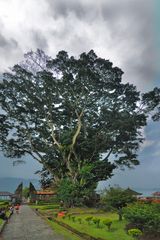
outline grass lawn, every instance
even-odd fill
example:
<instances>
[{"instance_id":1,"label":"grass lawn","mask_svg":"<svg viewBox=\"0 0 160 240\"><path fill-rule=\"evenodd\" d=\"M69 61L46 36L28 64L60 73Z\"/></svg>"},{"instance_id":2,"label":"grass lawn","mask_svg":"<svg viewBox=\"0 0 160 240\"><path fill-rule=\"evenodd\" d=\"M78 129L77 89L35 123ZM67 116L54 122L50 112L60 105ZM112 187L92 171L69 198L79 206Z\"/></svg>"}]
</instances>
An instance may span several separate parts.
<instances>
[{"instance_id":1,"label":"grass lawn","mask_svg":"<svg viewBox=\"0 0 160 240\"><path fill-rule=\"evenodd\" d=\"M31 208L41 210L41 211L52 210L56 209L59 210L59 205L55 204L50 204L46 205L30 205Z\"/></svg>"},{"instance_id":2,"label":"grass lawn","mask_svg":"<svg viewBox=\"0 0 160 240\"><path fill-rule=\"evenodd\" d=\"M0 208L6 208L9 204L9 202L7 201L0 201Z\"/></svg>"},{"instance_id":3,"label":"grass lawn","mask_svg":"<svg viewBox=\"0 0 160 240\"><path fill-rule=\"evenodd\" d=\"M62 227L58 224L48 220L49 225L52 227L55 232L63 236L65 240L82 240L82 238L79 238L79 237L75 235L71 232L67 230L63 227Z\"/></svg>"},{"instance_id":4,"label":"grass lawn","mask_svg":"<svg viewBox=\"0 0 160 240\"><path fill-rule=\"evenodd\" d=\"M2 225L3 221L4 220L0 219L0 227Z\"/></svg>"},{"instance_id":5,"label":"grass lawn","mask_svg":"<svg viewBox=\"0 0 160 240\"><path fill-rule=\"evenodd\" d=\"M132 240L133 238L127 235L124 229L125 229L126 221L124 220L120 222L118 220L118 215L115 213L106 213L104 214L90 214L76 215L75 218L75 222L72 221L67 218L63 219L57 218L60 220L74 228L81 232L86 233L92 236L96 237L100 237L104 239L113 240ZM98 218L100 218L102 222L105 218L107 218L112 219L113 223L112 224L111 229L109 232L108 230L106 226L105 227L101 221L100 226L101 227L97 228L94 223L88 224L85 220L85 218L88 216L92 216ZM77 219L80 218L82 219L82 224L79 223Z\"/></svg>"}]
</instances>

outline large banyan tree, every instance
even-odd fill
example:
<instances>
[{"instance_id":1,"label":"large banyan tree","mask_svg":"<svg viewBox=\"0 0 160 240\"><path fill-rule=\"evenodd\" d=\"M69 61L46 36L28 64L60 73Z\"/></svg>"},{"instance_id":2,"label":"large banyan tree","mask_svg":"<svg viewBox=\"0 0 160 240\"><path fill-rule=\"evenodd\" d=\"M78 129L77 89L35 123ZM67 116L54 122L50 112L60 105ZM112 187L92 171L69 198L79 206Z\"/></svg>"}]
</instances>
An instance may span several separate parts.
<instances>
[{"instance_id":1,"label":"large banyan tree","mask_svg":"<svg viewBox=\"0 0 160 240\"><path fill-rule=\"evenodd\" d=\"M36 53L32 52L26 55L26 61L13 67L10 72L4 73L3 80L0 84L0 101L2 110L0 116L1 148L6 156L14 158L21 158L24 154L29 154L37 161L43 165L43 173L49 173L55 185L58 185L64 178L77 186L81 189L95 189L99 181L107 179L111 177L115 168L124 166L131 167L138 164L137 153L139 146L143 139L141 135L142 129L146 124L146 115L144 110L141 106L142 99L140 94L132 84L122 82L123 71L117 67L114 67L110 61L97 57L93 50L88 53L82 53L79 58L71 57L64 51L60 51L54 59L48 57L39 49Z\"/></svg>"}]
</instances>

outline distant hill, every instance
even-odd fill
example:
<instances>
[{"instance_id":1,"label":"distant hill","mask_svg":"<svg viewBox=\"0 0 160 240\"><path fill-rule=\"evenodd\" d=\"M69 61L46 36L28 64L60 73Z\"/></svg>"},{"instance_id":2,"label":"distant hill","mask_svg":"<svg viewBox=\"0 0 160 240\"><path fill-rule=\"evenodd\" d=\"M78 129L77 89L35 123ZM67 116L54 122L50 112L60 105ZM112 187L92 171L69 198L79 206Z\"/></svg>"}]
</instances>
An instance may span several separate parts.
<instances>
[{"instance_id":1,"label":"distant hill","mask_svg":"<svg viewBox=\"0 0 160 240\"><path fill-rule=\"evenodd\" d=\"M18 178L6 177L4 178L0 178L0 191L8 191L12 193L14 193L14 192L19 184L22 182L23 182L23 186L29 186L29 183L32 182L36 189L39 189L40 187L39 181L36 179L28 179Z\"/></svg>"}]
</instances>

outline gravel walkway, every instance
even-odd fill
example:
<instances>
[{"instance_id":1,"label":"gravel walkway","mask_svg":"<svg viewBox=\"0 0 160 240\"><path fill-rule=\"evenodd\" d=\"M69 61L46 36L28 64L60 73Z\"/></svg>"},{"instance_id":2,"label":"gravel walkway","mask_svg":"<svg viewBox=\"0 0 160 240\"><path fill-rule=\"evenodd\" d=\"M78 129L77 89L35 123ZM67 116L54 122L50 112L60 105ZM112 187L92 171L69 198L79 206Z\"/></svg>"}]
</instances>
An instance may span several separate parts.
<instances>
[{"instance_id":1,"label":"gravel walkway","mask_svg":"<svg viewBox=\"0 0 160 240\"><path fill-rule=\"evenodd\" d=\"M46 222L34 213L30 207L26 205L25 205L20 208L20 213L18 214L14 213L9 222L5 227L5 228L2 235L3 240L53 240L64 240L63 236L58 236L46 223Z\"/></svg>"}]
</instances>

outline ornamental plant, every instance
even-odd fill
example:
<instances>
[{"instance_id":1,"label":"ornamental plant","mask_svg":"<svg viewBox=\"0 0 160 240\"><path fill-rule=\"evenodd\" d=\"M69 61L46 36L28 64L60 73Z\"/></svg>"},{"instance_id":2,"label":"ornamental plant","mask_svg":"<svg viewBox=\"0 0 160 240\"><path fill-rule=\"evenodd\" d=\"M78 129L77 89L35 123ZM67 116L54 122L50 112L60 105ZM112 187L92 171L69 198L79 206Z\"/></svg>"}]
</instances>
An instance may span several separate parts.
<instances>
[{"instance_id":1,"label":"ornamental plant","mask_svg":"<svg viewBox=\"0 0 160 240\"><path fill-rule=\"evenodd\" d=\"M108 231L109 230L111 229L112 221L111 219L105 219L103 222L104 225L108 227Z\"/></svg>"},{"instance_id":2,"label":"ornamental plant","mask_svg":"<svg viewBox=\"0 0 160 240\"><path fill-rule=\"evenodd\" d=\"M71 214L67 214L68 219L70 220L71 218Z\"/></svg>"},{"instance_id":3,"label":"ornamental plant","mask_svg":"<svg viewBox=\"0 0 160 240\"><path fill-rule=\"evenodd\" d=\"M93 218L92 220L94 224L95 224L98 229L100 224L100 219L98 218Z\"/></svg>"},{"instance_id":4,"label":"ornamental plant","mask_svg":"<svg viewBox=\"0 0 160 240\"><path fill-rule=\"evenodd\" d=\"M93 218L92 216L89 216L85 218L85 221L89 223L87 224L90 224Z\"/></svg>"},{"instance_id":5,"label":"ornamental plant","mask_svg":"<svg viewBox=\"0 0 160 240\"><path fill-rule=\"evenodd\" d=\"M128 234L134 238L135 239L137 239L143 234L141 230L139 229L136 228L128 230Z\"/></svg>"},{"instance_id":6,"label":"ornamental plant","mask_svg":"<svg viewBox=\"0 0 160 240\"><path fill-rule=\"evenodd\" d=\"M80 218L76 219L78 220L79 224L82 224L82 219Z\"/></svg>"},{"instance_id":7,"label":"ornamental plant","mask_svg":"<svg viewBox=\"0 0 160 240\"><path fill-rule=\"evenodd\" d=\"M75 216L72 216L71 218L74 223L75 221Z\"/></svg>"}]
</instances>

